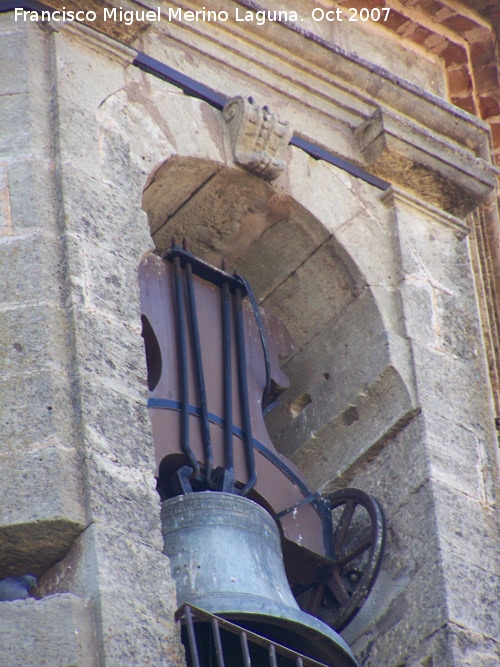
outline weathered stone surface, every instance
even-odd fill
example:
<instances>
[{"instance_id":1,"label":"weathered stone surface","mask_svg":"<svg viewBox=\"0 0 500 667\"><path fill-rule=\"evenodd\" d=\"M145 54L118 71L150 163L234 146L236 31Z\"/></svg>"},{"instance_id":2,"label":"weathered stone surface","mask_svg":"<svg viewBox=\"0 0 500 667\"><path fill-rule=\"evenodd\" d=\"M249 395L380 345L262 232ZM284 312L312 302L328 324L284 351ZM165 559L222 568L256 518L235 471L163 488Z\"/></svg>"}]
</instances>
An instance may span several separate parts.
<instances>
[{"instance_id":1,"label":"weathered stone surface","mask_svg":"<svg viewBox=\"0 0 500 667\"><path fill-rule=\"evenodd\" d=\"M97 639L101 659L106 664L114 667L124 663L141 665L153 664L165 667L178 663L182 654L178 635L173 620L175 605L174 586L169 573L168 560L160 551L147 546L126 533L110 530L98 524L93 524L80 536L67 558L50 571L41 582L40 589L44 594L57 591L72 591L89 598L96 615ZM159 512L157 518L157 530L160 535Z\"/></svg>"},{"instance_id":2,"label":"weathered stone surface","mask_svg":"<svg viewBox=\"0 0 500 667\"><path fill-rule=\"evenodd\" d=\"M153 245L148 232L144 214L140 209L140 197L134 198L134 192L126 187L118 187L92 179L80 179L77 171L69 165L64 167L63 195L65 199L66 227L68 234L73 234L114 250L127 248L127 254L139 258L143 251Z\"/></svg>"},{"instance_id":3,"label":"weathered stone surface","mask_svg":"<svg viewBox=\"0 0 500 667\"><path fill-rule=\"evenodd\" d=\"M13 229L21 234L21 229L54 230L54 224L57 219L57 202L54 198L54 165L49 156L38 158L30 155L21 160L17 155L15 161L10 161L6 166L8 180L7 185L8 202Z\"/></svg>"},{"instance_id":4,"label":"weathered stone surface","mask_svg":"<svg viewBox=\"0 0 500 667\"><path fill-rule=\"evenodd\" d=\"M451 560L463 561L471 565L471 572L476 567L484 571L484 580L488 579L488 573L492 575L491 580L498 575L498 537L500 533L500 528L497 515L493 507L489 506L453 489L442 483L434 483L433 492L436 516L442 549L448 554ZM481 544L481 549L477 550L472 547L477 544Z\"/></svg>"},{"instance_id":5,"label":"weathered stone surface","mask_svg":"<svg viewBox=\"0 0 500 667\"><path fill-rule=\"evenodd\" d=\"M44 300L58 305L61 301L62 290L60 268L60 248L57 240L52 234L28 231L18 236L0 236L0 247L2 251L2 261L5 272L5 278L0 286L0 304L13 304L34 303ZM27 266L31 267L33 271L26 271Z\"/></svg>"},{"instance_id":6,"label":"weathered stone surface","mask_svg":"<svg viewBox=\"0 0 500 667\"><path fill-rule=\"evenodd\" d=\"M452 143L407 119L403 120L395 115L378 109L374 114L356 129L355 137L371 171L392 183L397 184L424 197L429 202L445 210L461 215L465 215L484 199L495 186L496 180L496 169L487 161L472 155L470 151L459 148L455 142Z\"/></svg>"},{"instance_id":7,"label":"weathered stone surface","mask_svg":"<svg viewBox=\"0 0 500 667\"><path fill-rule=\"evenodd\" d=\"M466 629L492 638L496 641L500 641L499 607L500 591L500 577L497 571L493 573L490 568L491 562L486 554L484 567L477 566L470 557L465 560L462 556L457 556L457 549L443 551L443 568L446 581L447 603L451 620L461 627ZM474 547L470 542L466 545L473 551ZM480 544L482 549L483 540L474 544ZM468 533L475 532L469 528ZM476 541L478 538L478 531L476 531Z\"/></svg>"},{"instance_id":8,"label":"weathered stone surface","mask_svg":"<svg viewBox=\"0 0 500 667\"><path fill-rule=\"evenodd\" d=\"M70 278L73 289L72 296L74 305L84 306L90 313L99 313L110 318L139 325L140 319L138 296L137 273L137 258L131 257L120 248L115 249L93 243L72 234L67 236L67 249L70 262Z\"/></svg>"},{"instance_id":9,"label":"weathered stone surface","mask_svg":"<svg viewBox=\"0 0 500 667\"><path fill-rule=\"evenodd\" d=\"M75 314L75 318L79 331L79 335L76 343L82 377L92 380L120 393L142 400L144 396L144 387L146 382L144 353L142 339L140 335L139 321L130 323L118 321L111 317L95 312L79 309Z\"/></svg>"},{"instance_id":10,"label":"weathered stone surface","mask_svg":"<svg viewBox=\"0 0 500 667\"><path fill-rule=\"evenodd\" d=\"M98 663L95 640L95 632L90 608L82 599L70 594L51 596L40 600L30 599L22 601L2 602L0 606L0 643L2 647L2 662L7 667L22 665L35 665L39 667L97 667Z\"/></svg>"},{"instance_id":11,"label":"weathered stone surface","mask_svg":"<svg viewBox=\"0 0 500 667\"><path fill-rule=\"evenodd\" d=\"M180 238L186 234L193 242L193 251L212 263L219 263L221 257L227 257L231 264L250 245L252 238L258 235L253 232L253 220L250 214L264 207L272 192L271 186L266 182L256 177L250 177L240 170L233 169L220 171L164 223L153 236L156 248L163 250L169 246L172 234ZM190 169L196 168L196 164L189 162ZM234 244L239 252L235 258ZM241 241L245 241L245 247L241 247ZM204 167L203 161L200 166L203 171ZM175 185L174 193L178 192Z\"/></svg>"},{"instance_id":12,"label":"weathered stone surface","mask_svg":"<svg viewBox=\"0 0 500 667\"><path fill-rule=\"evenodd\" d=\"M65 314L60 308L35 299L26 298L26 304L1 310L0 327L0 374L5 378L9 375L15 384L19 375L32 373L36 370L53 370L64 372L68 365L67 343L65 334L66 328ZM37 297L44 296L38 292ZM7 282L12 286L10 278ZM33 286L38 281L33 281Z\"/></svg>"},{"instance_id":13,"label":"weathered stone surface","mask_svg":"<svg viewBox=\"0 0 500 667\"><path fill-rule=\"evenodd\" d=\"M471 427L475 430L486 424L491 423L490 405L487 400L486 389L486 378L483 373L479 373L476 365L417 344L413 344L413 353L416 367L425 368L425 372L418 374L416 380L419 399L421 405L444 417L446 416L457 423L462 423Z\"/></svg>"},{"instance_id":14,"label":"weathered stone surface","mask_svg":"<svg viewBox=\"0 0 500 667\"><path fill-rule=\"evenodd\" d=\"M112 457L90 451L86 460L86 470L85 489L87 497L87 509L90 521L97 522L114 530L128 535L146 545L161 549L160 535L158 531L158 496L155 491L155 481L153 471L119 465Z\"/></svg>"},{"instance_id":15,"label":"weathered stone surface","mask_svg":"<svg viewBox=\"0 0 500 667\"><path fill-rule=\"evenodd\" d=\"M467 631L451 622L444 625L440 630L424 640L411 655L406 663L410 667L425 667L435 665L442 667L497 667L500 645L490 638L473 632Z\"/></svg>"},{"instance_id":16,"label":"weathered stone surface","mask_svg":"<svg viewBox=\"0 0 500 667\"><path fill-rule=\"evenodd\" d=\"M64 557L76 537L84 528L86 524L82 495L82 486L80 462L74 452L62 446L51 446L24 452L12 452L0 454L0 466L9 472L8 478L4 479L0 488L0 571L17 575L28 572L41 573Z\"/></svg>"},{"instance_id":17,"label":"weathered stone surface","mask_svg":"<svg viewBox=\"0 0 500 667\"><path fill-rule=\"evenodd\" d=\"M104 174L102 164L101 149L96 119L93 111L74 106L65 105L61 117L59 129L60 133L60 159L63 164L78 164L80 174L86 178L100 180Z\"/></svg>"},{"instance_id":18,"label":"weathered stone surface","mask_svg":"<svg viewBox=\"0 0 500 667\"><path fill-rule=\"evenodd\" d=\"M61 442L68 443L73 442L74 433L73 428L72 402L67 374L56 371L35 371L29 374L18 376L15 380L11 377L0 380L0 392L2 399L0 406L0 430L3 436L1 446L2 451L15 451L37 443L42 443L54 438Z\"/></svg>"},{"instance_id":19,"label":"weathered stone surface","mask_svg":"<svg viewBox=\"0 0 500 667\"><path fill-rule=\"evenodd\" d=\"M155 467L154 454L151 432L151 426L146 408L147 390L145 386L142 400L130 398L122 393L103 386L99 386L99 400L95 400L96 392L96 386L89 377L80 384L82 407L82 415L84 423L84 437L89 448L97 453L108 457L119 465L137 468L149 471L152 476Z\"/></svg>"},{"instance_id":20,"label":"weathered stone surface","mask_svg":"<svg viewBox=\"0 0 500 667\"><path fill-rule=\"evenodd\" d=\"M356 277L352 275L339 256L334 239L329 239L283 283L270 294L265 301L265 305L287 322L290 322L289 328L297 351L301 349L306 343L353 301L356 294ZM300 320L294 316L298 311L301 315Z\"/></svg>"},{"instance_id":21,"label":"weathered stone surface","mask_svg":"<svg viewBox=\"0 0 500 667\"><path fill-rule=\"evenodd\" d=\"M492 499L492 491L491 484L487 485L488 469L494 461L489 461L488 453L491 448L486 442L485 435L480 430L474 431L472 427L455 422L447 416L441 416L427 409L424 414L424 418L427 425L427 449L433 478L479 502L484 502L487 498Z\"/></svg>"},{"instance_id":22,"label":"weathered stone surface","mask_svg":"<svg viewBox=\"0 0 500 667\"><path fill-rule=\"evenodd\" d=\"M125 86L125 66L132 60L133 52L117 44L113 47L104 39L96 41L92 34L72 29L66 30L64 26L53 26L61 31L52 34L54 59L55 63L54 74L57 78L57 89L58 103L62 110L76 107L94 113L107 97ZM102 16L102 9L98 13Z\"/></svg>"},{"instance_id":23,"label":"weathered stone surface","mask_svg":"<svg viewBox=\"0 0 500 667\"><path fill-rule=\"evenodd\" d=\"M283 439L283 451L300 467L305 471L312 488L328 486L338 477L343 485L367 462L371 460L392 432L397 432L410 420L417 410L400 375L392 366L388 367L369 388L363 387L356 395L354 401L341 412L325 423L318 432L308 427L308 407L295 419L296 431L296 438L289 443L293 446L300 443L301 448L294 452L287 449L287 445ZM317 402L316 409L320 413L328 404L329 397L325 395L321 404Z\"/></svg>"}]
</instances>

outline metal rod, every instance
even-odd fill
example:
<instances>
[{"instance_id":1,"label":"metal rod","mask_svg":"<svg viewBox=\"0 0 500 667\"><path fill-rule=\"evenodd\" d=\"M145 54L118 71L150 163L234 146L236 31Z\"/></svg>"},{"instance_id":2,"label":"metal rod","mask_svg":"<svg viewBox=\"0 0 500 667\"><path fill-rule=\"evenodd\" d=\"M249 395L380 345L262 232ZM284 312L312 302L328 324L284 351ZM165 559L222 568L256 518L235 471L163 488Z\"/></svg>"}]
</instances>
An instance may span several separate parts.
<instances>
[{"instance_id":1,"label":"metal rod","mask_svg":"<svg viewBox=\"0 0 500 667\"><path fill-rule=\"evenodd\" d=\"M231 333L231 306L229 284L225 282L222 287L222 334L223 356L223 381L224 403L224 468L234 480L233 441L233 434L232 425L233 421L232 408L232 392Z\"/></svg>"},{"instance_id":2,"label":"metal rod","mask_svg":"<svg viewBox=\"0 0 500 667\"><path fill-rule=\"evenodd\" d=\"M202 360L199 328L196 305L191 262L187 262L185 267L188 301L190 320L192 349L200 411L201 431L204 452L205 466L204 474L207 482L210 482L213 465L213 457L208 416L207 398Z\"/></svg>"},{"instance_id":3,"label":"metal rod","mask_svg":"<svg viewBox=\"0 0 500 667\"><path fill-rule=\"evenodd\" d=\"M276 650L274 644L270 643L268 648L269 656L270 667L277 667Z\"/></svg>"},{"instance_id":4,"label":"metal rod","mask_svg":"<svg viewBox=\"0 0 500 667\"><path fill-rule=\"evenodd\" d=\"M184 299L183 293L181 267L179 258L175 257L173 261L174 271L174 298L176 314L176 324L178 352L178 365L179 381L181 400L181 424L180 445L183 452L188 456L190 463L193 467L194 474L197 475L199 471L199 465L190 447L189 434L189 389L188 366L185 324Z\"/></svg>"},{"instance_id":5,"label":"metal rod","mask_svg":"<svg viewBox=\"0 0 500 667\"><path fill-rule=\"evenodd\" d=\"M219 624L217 618L212 618L212 628L214 640L218 667L225 667L222 643L220 633L220 629Z\"/></svg>"},{"instance_id":6,"label":"metal rod","mask_svg":"<svg viewBox=\"0 0 500 667\"><path fill-rule=\"evenodd\" d=\"M261 316L259 310L258 305L249 282L243 277L243 276L239 275L237 276L242 282L245 288L253 310L255 320L257 325L263 351L265 368L266 380L262 401L262 409L266 408L269 402L271 385L271 379L270 358L267 338Z\"/></svg>"},{"instance_id":7,"label":"metal rod","mask_svg":"<svg viewBox=\"0 0 500 667\"><path fill-rule=\"evenodd\" d=\"M190 608L187 605L184 609L184 613L186 621L186 625L191 656L193 664L193 667L200 667L199 655L198 654L196 639L194 628L192 613Z\"/></svg>"},{"instance_id":8,"label":"metal rod","mask_svg":"<svg viewBox=\"0 0 500 667\"><path fill-rule=\"evenodd\" d=\"M246 633L242 630L240 637L243 656L243 663L244 667L251 667L251 661L247 637Z\"/></svg>"},{"instance_id":9,"label":"metal rod","mask_svg":"<svg viewBox=\"0 0 500 667\"><path fill-rule=\"evenodd\" d=\"M255 465L255 461L252 438L251 422L249 405L248 384L243 320L242 297L241 289L237 288L235 291L235 321L239 388L241 412L244 434L244 441L248 475L248 480L241 492L242 496L246 496L255 485L257 480Z\"/></svg>"}]
</instances>

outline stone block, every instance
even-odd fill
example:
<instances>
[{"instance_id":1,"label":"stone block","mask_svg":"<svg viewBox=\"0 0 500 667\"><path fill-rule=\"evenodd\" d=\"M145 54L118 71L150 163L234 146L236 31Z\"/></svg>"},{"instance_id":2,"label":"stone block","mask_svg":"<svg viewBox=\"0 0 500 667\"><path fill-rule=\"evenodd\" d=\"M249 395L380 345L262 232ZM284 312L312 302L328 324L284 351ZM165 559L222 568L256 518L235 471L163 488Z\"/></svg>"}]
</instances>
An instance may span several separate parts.
<instances>
[{"instance_id":1,"label":"stone block","mask_svg":"<svg viewBox=\"0 0 500 667\"><path fill-rule=\"evenodd\" d=\"M2 128L2 134L0 137L0 158L5 159L18 158L24 156L31 156L33 151L37 151L37 147L34 143L34 135L36 135L36 122L31 115L31 99L29 93L19 93L11 95L0 96L0 124Z\"/></svg>"},{"instance_id":2,"label":"stone block","mask_svg":"<svg viewBox=\"0 0 500 667\"><path fill-rule=\"evenodd\" d=\"M57 228L58 215L57 210L57 202L54 196L54 165L50 159L38 159L27 155L24 159L18 159L7 164L9 205L12 221L12 227L20 233L20 229L35 228L55 232Z\"/></svg>"},{"instance_id":3,"label":"stone block","mask_svg":"<svg viewBox=\"0 0 500 667\"><path fill-rule=\"evenodd\" d=\"M29 92L29 71L25 66L25 52L26 46L25 37L26 31L21 29L14 22L11 27L12 32L7 32L2 38L1 52L3 65L0 74L0 96L5 95L12 95Z\"/></svg>"},{"instance_id":4,"label":"stone block","mask_svg":"<svg viewBox=\"0 0 500 667\"><path fill-rule=\"evenodd\" d=\"M39 600L31 598L23 601L3 602L0 606L0 644L2 648L2 663L7 667L13 667L19 665L43 667L98 667L96 651L95 635L91 609L83 600L73 595L66 594L52 596Z\"/></svg>"},{"instance_id":5,"label":"stone block","mask_svg":"<svg viewBox=\"0 0 500 667\"><path fill-rule=\"evenodd\" d=\"M425 439L425 424L421 415L417 415L402 429L386 442L374 458L356 473L350 484L360 488L377 497L382 505L388 517L396 517L401 508L408 504L418 513L420 502L424 514L424 504L430 512L430 505L427 501L429 494L430 471ZM429 522L434 513L432 510L429 516ZM417 495L423 490L422 496Z\"/></svg>"},{"instance_id":6,"label":"stone block","mask_svg":"<svg viewBox=\"0 0 500 667\"><path fill-rule=\"evenodd\" d=\"M73 421L73 400L68 376L64 373L54 370L34 371L32 373L0 379L0 393L2 400L0 407L0 431L3 435L0 451L4 453L19 451L39 443L54 441L72 443L74 438Z\"/></svg>"},{"instance_id":7,"label":"stone block","mask_svg":"<svg viewBox=\"0 0 500 667\"><path fill-rule=\"evenodd\" d=\"M435 665L442 667L496 667L500 653L500 645L492 639L464 629L449 621L438 631L420 643L408 658L405 664L409 667L431 667Z\"/></svg>"},{"instance_id":8,"label":"stone block","mask_svg":"<svg viewBox=\"0 0 500 667\"><path fill-rule=\"evenodd\" d=\"M210 262L219 265L222 257L227 257L231 265L240 257L270 222L260 218L257 230L253 229L256 218L252 214L265 208L267 202L273 193L272 187L263 179L249 175L241 170L225 169L219 171L220 163L188 160L177 158L164 177L164 186L172 187L172 204L166 204L170 210L178 201L179 208L168 218L157 208L159 214L152 221L150 212L152 206L147 204L148 189L145 194L144 203L150 218L150 223L161 225L153 235L155 246L159 249L165 249L170 245L172 234L180 239L185 235L193 239L193 252ZM187 170L199 172L195 182L193 177L188 178L186 187L177 183L177 173L181 178ZM187 191L194 183L198 183L199 190L187 202L179 201L181 194L189 196L191 192ZM207 176L208 167L215 174L204 186L201 177ZM165 193L158 201L165 205ZM170 165L170 159L162 169L162 173Z\"/></svg>"},{"instance_id":9,"label":"stone block","mask_svg":"<svg viewBox=\"0 0 500 667\"><path fill-rule=\"evenodd\" d=\"M314 219L312 215L287 196L277 193L270 197L258 211L252 211L247 217L247 224L241 242L246 237L253 240L241 257L241 243L236 243L227 249L237 264L239 272L247 278L259 300L263 300L268 296L280 285L325 242L329 235L327 230ZM224 256L228 257L228 253L224 251Z\"/></svg>"},{"instance_id":10,"label":"stone block","mask_svg":"<svg viewBox=\"0 0 500 667\"><path fill-rule=\"evenodd\" d=\"M308 211L324 224L330 232L334 232L347 221L359 217L363 212L364 206L354 187L355 179L345 172L323 161L314 159L298 148L292 147L290 152L291 156L285 176L290 184L290 194L296 200ZM314 182L314 188L309 187L309 182Z\"/></svg>"},{"instance_id":11,"label":"stone block","mask_svg":"<svg viewBox=\"0 0 500 667\"><path fill-rule=\"evenodd\" d=\"M65 203L66 219L65 224L68 234L76 236L75 242L81 237L101 246L121 250L126 246L128 257L137 257L137 263L142 253L153 245L149 232L145 214L140 207L140 191L136 197L128 182L119 187L93 179L82 179L77 169L68 164L64 166L63 194Z\"/></svg>"},{"instance_id":12,"label":"stone block","mask_svg":"<svg viewBox=\"0 0 500 667\"><path fill-rule=\"evenodd\" d=\"M59 116L60 159L63 165L63 171L66 164L73 165L78 169L81 178L85 177L100 180L102 175L101 150L99 131L95 115L88 110L79 108L75 106L67 106Z\"/></svg>"},{"instance_id":13,"label":"stone block","mask_svg":"<svg viewBox=\"0 0 500 667\"><path fill-rule=\"evenodd\" d=\"M41 581L40 590L44 595L56 591L74 591L83 597L90 599L96 611L98 643L101 659L110 665L127 664L152 664L166 666L178 664L183 652L173 617L175 609L175 592L169 569L168 560L159 549L154 549L135 539L130 535L99 524L92 524L78 539L65 560L57 564ZM158 512L156 530L161 537Z\"/></svg>"},{"instance_id":14,"label":"stone block","mask_svg":"<svg viewBox=\"0 0 500 667\"><path fill-rule=\"evenodd\" d=\"M335 242L331 239L327 241L283 283L273 291L265 301L265 305L286 322L294 341L296 351L300 350L309 341L329 322L353 301L356 295L356 276L352 275L339 255ZM300 319L296 317L297 312L301 315Z\"/></svg>"},{"instance_id":15,"label":"stone block","mask_svg":"<svg viewBox=\"0 0 500 667\"><path fill-rule=\"evenodd\" d=\"M95 113L104 100L125 85L125 68L131 59L131 54L127 55L125 49L118 51L114 55L106 48L107 44L103 39L100 49L96 49L94 44L84 35L68 31L61 31L53 34L57 82L57 91L63 113L70 107L76 107L87 110L91 113Z\"/></svg>"},{"instance_id":16,"label":"stone block","mask_svg":"<svg viewBox=\"0 0 500 667\"><path fill-rule=\"evenodd\" d=\"M388 438L406 425L417 410L402 378L394 367L388 366L371 386L361 388L351 404L345 406L343 411L334 416L317 431L310 427L310 421L315 424L315 414L307 408L294 420L294 432L288 431L289 438L281 438L281 448L305 473L311 488L330 487L334 480L344 484L378 452ZM318 401L315 407L318 411L325 410L329 396L325 394L323 402Z\"/></svg>"},{"instance_id":17,"label":"stone block","mask_svg":"<svg viewBox=\"0 0 500 667\"><path fill-rule=\"evenodd\" d=\"M84 380L91 380L97 386L101 385L140 401L144 399L144 392L146 384L146 372L144 348L139 326L140 321L130 323L117 321L106 315L78 308L74 313L78 334L76 343L80 372Z\"/></svg>"},{"instance_id":18,"label":"stone block","mask_svg":"<svg viewBox=\"0 0 500 667\"><path fill-rule=\"evenodd\" d=\"M490 462L487 455L489 448L485 440L485 433L475 432L469 428L431 411L427 409L423 415L426 423L427 439L427 447L432 477L438 481L480 502L486 500L487 492L485 486L485 470L484 462L488 461L487 468L495 466L493 451Z\"/></svg>"},{"instance_id":19,"label":"stone block","mask_svg":"<svg viewBox=\"0 0 500 667\"><path fill-rule=\"evenodd\" d=\"M159 497L155 490L155 481L152 469L140 469L120 465L108 456L89 451L86 461L86 476L85 483L89 521L99 523L119 533L126 534L146 545L161 549L158 517Z\"/></svg>"},{"instance_id":20,"label":"stone block","mask_svg":"<svg viewBox=\"0 0 500 667\"><path fill-rule=\"evenodd\" d=\"M458 215L464 215L474 208L491 192L496 178L494 169L489 162L478 157L469 149L438 135L429 128L414 123L408 117L398 118L395 114L379 109L356 129L355 134L360 149L371 171L382 178L417 193L430 203ZM477 173L481 173L481 178L477 178Z\"/></svg>"},{"instance_id":21,"label":"stone block","mask_svg":"<svg viewBox=\"0 0 500 667\"><path fill-rule=\"evenodd\" d=\"M443 551L442 560L447 592L447 602L450 619L459 626L469 631L492 638L498 643L500 639L500 627L498 622L500 610L500 577L497 572L493 573L489 570L471 563L470 559L464 560L455 553ZM482 549L482 544L470 545L471 550L477 548Z\"/></svg>"},{"instance_id":22,"label":"stone block","mask_svg":"<svg viewBox=\"0 0 500 667\"><path fill-rule=\"evenodd\" d=\"M61 251L57 240L52 234L32 230L18 236L0 236L0 251L2 255L2 272L3 278L0 284L0 307L4 304L30 304L42 301L54 304L60 304L62 300L62 274Z\"/></svg>"},{"instance_id":23,"label":"stone block","mask_svg":"<svg viewBox=\"0 0 500 667\"><path fill-rule=\"evenodd\" d=\"M471 631L449 622L447 629L447 638L454 658L453 667L497 667L500 655L500 642L496 641L489 637Z\"/></svg>"},{"instance_id":24,"label":"stone block","mask_svg":"<svg viewBox=\"0 0 500 667\"><path fill-rule=\"evenodd\" d=\"M49 370L63 371L67 369L69 360L67 347L65 314L60 308L46 303L42 305L39 303L5 310L1 313L0 324L0 373L3 377L10 376L18 376L24 374L30 374L34 371Z\"/></svg>"},{"instance_id":25,"label":"stone block","mask_svg":"<svg viewBox=\"0 0 500 667\"><path fill-rule=\"evenodd\" d=\"M461 423L477 431L485 428L487 424L492 424L492 416L487 389L488 385L485 367L481 368L479 364L472 364L468 361L435 351L416 342L413 346L414 363L417 370L416 381L419 401L423 408L428 409L441 416L446 417L456 423ZM421 372L417 369L426 369Z\"/></svg>"},{"instance_id":26,"label":"stone block","mask_svg":"<svg viewBox=\"0 0 500 667\"><path fill-rule=\"evenodd\" d=\"M85 515L83 506L80 463L74 452L60 445L22 452L18 451L0 455L0 467L9 470L8 476L4 476L0 492L0 572L18 575L27 572L41 573L65 556L75 538L85 528Z\"/></svg>"},{"instance_id":27,"label":"stone block","mask_svg":"<svg viewBox=\"0 0 500 667\"><path fill-rule=\"evenodd\" d=\"M132 323L139 323L140 319L139 292L137 276L137 263L118 248L114 251L81 239L79 246L81 257L83 261L83 273L81 277L84 302L87 308L92 311L98 311L117 319ZM72 265L70 269L74 283L77 276L78 268ZM72 241L78 241L73 237Z\"/></svg>"},{"instance_id":28,"label":"stone block","mask_svg":"<svg viewBox=\"0 0 500 667\"><path fill-rule=\"evenodd\" d=\"M311 402L324 393L329 394L331 404L336 406L325 418L331 417L344 407L356 394L362 386L373 383L390 361L386 334L369 290L365 290L346 307L301 349L283 363L283 370L291 381L290 387L280 398L281 404L269 414L268 425L276 424L275 415L279 415L278 419L282 423L293 418L289 409L301 393L307 393L311 398Z\"/></svg>"},{"instance_id":29,"label":"stone block","mask_svg":"<svg viewBox=\"0 0 500 667\"><path fill-rule=\"evenodd\" d=\"M89 378L81 383L82 409L82 422L85 440L89 448L98 453L108 457L119 465L146 470L153 474L155 465L151 426L146 406L147 398L147 391L145 387L143 399L139 401L102 386L97 387Z\"/></svg>"}]
</instances>

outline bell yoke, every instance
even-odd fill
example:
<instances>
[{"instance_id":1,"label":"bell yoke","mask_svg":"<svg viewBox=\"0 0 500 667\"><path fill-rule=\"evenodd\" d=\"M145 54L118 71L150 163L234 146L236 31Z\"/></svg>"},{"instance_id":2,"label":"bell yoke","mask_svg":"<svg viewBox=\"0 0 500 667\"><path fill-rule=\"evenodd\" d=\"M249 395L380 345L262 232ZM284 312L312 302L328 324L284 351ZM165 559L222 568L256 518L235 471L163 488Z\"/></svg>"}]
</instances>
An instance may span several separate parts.
<instances>
[{"instance_id":1,"label":"bell yoke","mask_svg":"<svg viewBox=\"0 0 500 667\"><path fill-rule=\"evenodd\" d=\"M264 593L254 605L247 594L243 605L240 588L232 592L239 598L237 613L230 613L225 582L218 580L219 592L210 585L199 606L209 611L241 620L258 615L266 619L281 618L285 608L286 626L306 627L306 635L317 635L333 646L333 653L323 652L320 657L338 660L333 665L357 665L353 655L337 634L318 618L324 618L331 627L342 628L360 608L378 572L384 544L383 516L377 501L357 489L338 492L333 499L311 491L299 469L273 447L263 417L289 383L279 365L279 358L294 351L290 335L280 318L258 307L249 283L241 276L213 266L192 254L186 240L181 248L174 239L162 258L150 253L141 261L140 276L143 334L147 359L150 412L157 464L158 491L163 502L162 514L166 553L178 564L172 568L180 602L196 603L196 584L186 587L176 575L200 560L193 547L193 530L203 544L211 543L219 565L228 558L220 547L221 535L231 533L229 540L239 542L246 553L244 531L236 531L236 525L221 532L212 507L202 510L210 515L187 530L179 516L190 517L203 497L222 497L218 515L230 513L237 517L242 506L260 505L253 521L261 524L262 535L269 534L269 521L282 542L287 577L301 606L316 617L301 611L287 585L286 602ZM278 545L280 565L266 574L265 560L251 555L246 576L286 581L282 563ZM332 507L340 508L340 521L335 530L332 521ZM368 516L368 525L361 525L358 517L361 512ZM218 604L222 590L226 590L226 602ZM168 541L175 534L175 549ZM241 573L236 578L241 588Z\"/></svg>"}]
</instances>

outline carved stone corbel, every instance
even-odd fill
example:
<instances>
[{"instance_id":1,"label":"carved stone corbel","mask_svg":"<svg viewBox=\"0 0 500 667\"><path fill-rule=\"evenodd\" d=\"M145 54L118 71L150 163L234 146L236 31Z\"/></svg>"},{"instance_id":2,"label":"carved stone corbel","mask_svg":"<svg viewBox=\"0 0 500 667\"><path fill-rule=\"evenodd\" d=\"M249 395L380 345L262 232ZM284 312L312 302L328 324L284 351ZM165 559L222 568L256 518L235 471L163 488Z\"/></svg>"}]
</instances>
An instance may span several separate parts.
<instances>
[{"instance_id":1,"label":"carved stone corbel","mask_svg":"<svg viewBox=\"0 0 500 667\"><path fill-rule=\"evenodd\" d=\"M282 152L290 141L293 131L288 122L280 121L275 114L271 113L267 106L261 107L255 103L252 97L246 99L240 96L229 99L223 110L223 117L227 124L235 162L247 170L268 180L275 180L286 167L285 161L280 158Z\"/></svg>"}]
</instances>

